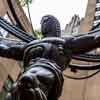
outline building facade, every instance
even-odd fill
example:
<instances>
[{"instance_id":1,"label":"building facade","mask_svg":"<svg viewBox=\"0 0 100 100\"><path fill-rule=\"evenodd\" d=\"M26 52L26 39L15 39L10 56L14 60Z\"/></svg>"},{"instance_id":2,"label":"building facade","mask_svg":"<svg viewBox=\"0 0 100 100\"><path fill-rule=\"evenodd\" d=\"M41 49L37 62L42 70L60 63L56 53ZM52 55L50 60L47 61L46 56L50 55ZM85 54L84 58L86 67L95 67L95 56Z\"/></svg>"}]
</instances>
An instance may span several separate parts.
<instances>
[{"instance_id":1,"label":"building facade","mask_svg":"<svg viewBox=\"0 0 100 100\"><path fill-rule=\"evenodd\" d=\"M67 24L66 23L65 31L64 29L65 33L68 33L72 35L75 35L75 33L82 33L90 31L90 30L100 22L100 0L88 0L88 3L85 15L85 17L81 19L78 14L77 16L76 14L72 17L71 21Z\"/></svg>"},{"instance_id":2,"label":"building facade","mask_svg":"<svg viewBox=\"0 0 100 100\"><path fill-rule=\"evenodd\" d=\"M95 15L94 16L93 27L96 27L98 23L99 24L100 22L100 0L96 0ZM99 26L100 28L100 25L98 25L97 29Z\"/></svg>"},{"instance_id":3,"label":"building facade","mask_svg":"<svg viewBox=\"0 0 100 100\"><path fill-rule=\"evenodd\" d=\"M81 22L79 32L82 32L80 33L84 32L83 33L86 32L90 31L92 29L93 25L96 25L95 18L96 11L96 7L98 0L88 0L88 2L85 16L83 21Z\"/></svg>"},{"instance_id":4,"label":"building facade","mask_svg":"<svg viewBox=\"0 0 100 100\"><path fill-rule=\"evenodd\" d=\"M24 31L28 32L32 32L32 28L22 8L19 2L17 1L19 0L0 0L0 16L4 17L4 19L5 19L12 24L14 24L18 26L19 23L21 27ZM13 83L16 79L21 69L21 67L20 67L18 62L14 60L0 57L0 100L4 100L4 97L7 91L9 91L10 88ZM0 36L5 37L15 38L14 36L9 35L9 33L0 27Z\"/></svg>"}]
</instances>

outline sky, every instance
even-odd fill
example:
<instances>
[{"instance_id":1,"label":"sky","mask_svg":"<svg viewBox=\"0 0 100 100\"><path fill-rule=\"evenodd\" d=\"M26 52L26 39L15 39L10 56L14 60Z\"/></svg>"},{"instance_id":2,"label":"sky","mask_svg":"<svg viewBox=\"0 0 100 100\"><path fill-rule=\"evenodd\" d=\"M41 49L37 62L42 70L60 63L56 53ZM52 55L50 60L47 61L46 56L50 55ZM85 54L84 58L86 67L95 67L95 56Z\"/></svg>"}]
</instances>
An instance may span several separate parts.
<instances>
[{"instance_id":1,"label":"sky","mask_svg":"<svg viewBox=\"0 0 100 100\"><path fill-rule=\"evenodd\" d=\"M33 2L30 6L31 17L32 19L33 26L35 30L38 29L40 29L40 21L43 16L48 14L53 15L58 19L61 25L61 29L64 29L66 25L67 24L68 24L74 14L78 14L80 17L81 18L85 16L85 13L87 5L88 0L33 0ZM25 10L27 16L27 11L25 8Z\"/></svg>"}]
</instances>

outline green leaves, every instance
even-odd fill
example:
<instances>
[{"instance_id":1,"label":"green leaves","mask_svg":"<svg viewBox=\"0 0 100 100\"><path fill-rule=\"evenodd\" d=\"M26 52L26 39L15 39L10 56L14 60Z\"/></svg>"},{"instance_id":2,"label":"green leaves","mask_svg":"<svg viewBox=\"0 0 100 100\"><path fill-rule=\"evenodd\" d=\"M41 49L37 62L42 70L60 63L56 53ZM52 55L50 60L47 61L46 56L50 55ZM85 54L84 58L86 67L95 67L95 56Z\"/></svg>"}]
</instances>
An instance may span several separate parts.
<instances>
[{"instance_id":1,"label":"green leaves","mask_svg":"<svg viewBox=\"0 0 100 100\"><path fill-rule=\"evenodd\" d=\"M36 35L33 28L31 16L30 11L30 3L31 5L33 0L18 0L16 1L20 2L21 5L26 7L27 9L29 20L32 28L32 32L34 35L35 37Z\"/></svg>"},{"instance_id":2,"label":"green leaves","mask_svg":"<svg viewBox=\"0 0 100 100\"><path fill-rule=\"evenodd\" d=\"M43 36L41 32L36 30L35 29L35 34L37 38L41 39Z\"/></svg>"},{"instance_id":3,"label":"green leaves","mask_svg":"<svg viewBox=\"0 0 100 100\"><path fill-rule=\"evenodd\" d=\"M22 6L25 6L31 4L33 0L19 0Z\"/></svg>"}]
</instances>

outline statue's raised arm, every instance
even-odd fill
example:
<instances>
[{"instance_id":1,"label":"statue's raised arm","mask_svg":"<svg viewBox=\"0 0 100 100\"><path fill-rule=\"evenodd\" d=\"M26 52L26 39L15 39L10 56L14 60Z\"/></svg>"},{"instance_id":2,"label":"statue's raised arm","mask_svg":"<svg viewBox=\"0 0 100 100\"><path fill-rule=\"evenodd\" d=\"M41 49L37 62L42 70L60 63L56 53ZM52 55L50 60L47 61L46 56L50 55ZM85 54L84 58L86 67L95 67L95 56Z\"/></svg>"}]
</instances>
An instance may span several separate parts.
<instances>
[{"instance_id":1,"label":"statue's raised arm","mask_svg":"<svg viewBox=\"0 0 100 100\"><path fill-rule=\"evenodd\" d=\"M22 60L23 59L24 47L26 43L16 40L7 39L0 37L0 56L8 58L11 58L17 60Z\"/></svg>"},{"instance_id":2,"label":"statue's raised arm","mask_svg":"<svg viewBox=\"0 0 100 100\"><path fill-rule=\"evenodd\" d=\"M90 34L85 34L81 36L80 35L76 37L66 38L65 39L66 42L64 48L66 49L64 50L70 49L72 52L72 54L80 54L90 51L99 47L100 47L100 31L92 31L90 32L88 33Z\"/></svg>"}]
</instances>

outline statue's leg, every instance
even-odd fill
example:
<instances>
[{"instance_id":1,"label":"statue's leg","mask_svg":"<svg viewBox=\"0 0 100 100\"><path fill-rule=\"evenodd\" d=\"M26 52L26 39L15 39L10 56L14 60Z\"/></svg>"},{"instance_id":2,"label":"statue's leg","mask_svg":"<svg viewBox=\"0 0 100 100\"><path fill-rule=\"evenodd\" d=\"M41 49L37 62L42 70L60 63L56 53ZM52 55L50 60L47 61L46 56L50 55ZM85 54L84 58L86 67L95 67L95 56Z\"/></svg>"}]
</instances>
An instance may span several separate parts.
<instances>
[{"instance_id":1,"label":"statue's leg","mask_svg":"<svg viewBox=\"0 0 100 100\"><path fill-rule=\"evenodd\" d=\"M55 80L55 76L53 72L51 72L51 71L45 68L42 67L34 67L28 70L28 71L23 74L23 75L20 77L19 81L20 81L20 83L22 83L20 84L21 85L21 89L23 87L24 89L33 89L36 92L36 94L39 94L36 97L38 97L38 99L35 100L42 100L42 99L39 99L39 96L40 96L40 98L45 98L45 99L43 99L43 100L46 100L50 92L51 92L52 89L52 86L53 86ZM22 84L22 85L21 84Z\"/></svg>"},{"instance_id":2,"label":"statue's leg","mask_svg":"<svg viewBox=\"0 0 100 100\"><path fill-rule=\"evenodd\" d=\"M54 81L54 77L55 77L53 73L50 71L42 67L35 67L37 68L32 68L24 73L25 74L21 75L17 82L17 84L12 90L12 94L11 96L10 92L6 98L6 100L16 100L18 99L11 99L14 98L19 98L15 96L19 96L21 98L19 99L18 100L47 100L48 95L50 91L52 88Z\"/></svg>"},{"instance_id":3,"label":"statue's leg","mask_svg":"<svg viewBox=\"0 0 100 100\"><path fill-rule=\"evenodd\" d=\"M58 74L61 73L55 68L54 68L51 66L47 64L41 63L43 64L35 64L39 66L37 66L31 65L28 70L21 75L17 81L15 86L16 87L12 88L11 94L11 98L13 98L13 97L15 98L10 100L58 100L59 97L61 93L63 82L63 80L62 75ZM16 98L21 98L19 99L14 99ZM5 100L9 100L11 99L7 99Z\"/></svg>"}]
</instances>

